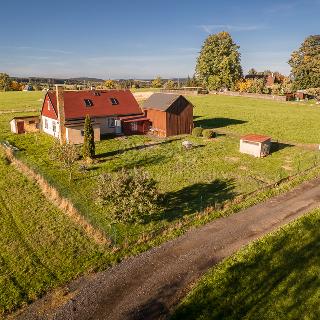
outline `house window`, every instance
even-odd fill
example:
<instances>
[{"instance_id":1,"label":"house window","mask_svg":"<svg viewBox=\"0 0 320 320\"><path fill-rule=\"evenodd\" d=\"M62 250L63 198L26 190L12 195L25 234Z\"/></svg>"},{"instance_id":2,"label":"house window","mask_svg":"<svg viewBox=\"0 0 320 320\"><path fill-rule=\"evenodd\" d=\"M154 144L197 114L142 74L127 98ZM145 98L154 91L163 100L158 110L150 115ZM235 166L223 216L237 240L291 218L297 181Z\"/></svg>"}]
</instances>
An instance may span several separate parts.
<instances>
[{"instance_id":1,"label":"house window","mask_svg":"<svg viewBox=\"0 0 320 320\"><path fill-rule=\"evenodd\" d=\"M91 99L84 99L85 106L88 107L92 107L93 105L93 103Z\"/></svg>"},{"instance_id":2,"label":"house window","mask_svg":"<svg viewBox=\"0 0 320 320\"><path fill-rule=\"evenodd\" d=\"M84 136L84 130L81 130L80 134L81 132L81 136Z\"/></svg>"},{"instance_id":3,"label":"house window","mask_svg":"<svg viewBox=\"0 0 320 320\"><path fill-rule=\"evenodd\" d=\"M34 124L36 122L34 120L30 120L29 123L30 124Z\"/></svg>"},{"instance_id":4,"label":"house window","mask_svg":"<svg viewBox=\"0 0 320 320\"><path fill-rule=\"evenodd\" d=\"M53 132L56 132L56 123L54 120L52 123L52 128Z\"/></svg>"},{"instance_id":5,"label":"house window","mask_svg":"<svg viewBox=\"0 0 320 320\"><path fill-rule=\"evenodd\" d=\"M114 128L115 126L115 118L108 118L108 127L110 128Z\"/></svg>"},{"instance_id":6,"label":"house window","mask_svg":"<svg viewBox=\"0 0 320 320\"><path fill-rule=\"evenodd\" d=\"M48 109L50 112L50 101L48 101Z\"/></svg>"},{"instance_id":7,"label":"house window","mask_svg":"<svg viewBox=\"0 0 320 320\"><path fill-rule=\"evenodd\" d=\"M48 121L49 120L45 119L45 129L48 129Z\"/></svg>"},{"instance_id":8,"label":"house window","mask_svg":"<svg viewBox=\"0 0 320 320\"><path fill-rule=\"evenodd\" d=\"M131 131L133 132L138 131L138 126L137 122L132 122L131 125Z\"/></svg>"},{"instance_id":9,"label":"house window","mask_svg":"<svg viewBox=\"0 0 320 320\"><path fill-rule=\"evenodd\" d=\"M100 96L100 92L94 92L95 97L96 96Z\"/></svg>"},{"instance_id":10,"label":"house window","mask_svg":"<svg viewBox=\"0 0 320 320\"><path fill-rule=\"evenodd\" d=\"M112 105L119 105L119 101L115 98L110 98Z\"/></svg>"}]
</instances>

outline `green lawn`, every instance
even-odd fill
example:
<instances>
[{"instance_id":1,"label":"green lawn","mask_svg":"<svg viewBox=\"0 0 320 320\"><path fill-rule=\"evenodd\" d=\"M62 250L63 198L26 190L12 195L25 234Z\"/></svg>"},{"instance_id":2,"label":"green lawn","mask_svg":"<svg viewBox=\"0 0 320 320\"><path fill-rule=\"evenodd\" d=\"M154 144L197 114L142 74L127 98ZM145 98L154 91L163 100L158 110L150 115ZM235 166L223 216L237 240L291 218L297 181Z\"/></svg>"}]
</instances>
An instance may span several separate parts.
<instances>
[{"instance_id":1,"label":"green lawn","mask_svg":"<svg viewBox=\"0 0 320 320\"><path fill-rule=\"evenodd\" d=\"M160 230L167 229L183 220L188 218L192 219L207 207L218 206L233 199L237 195L250 193L290 175L294 175L320 163L320 156L317 152L304 150L294 147L286 147L263 159L257 159L238 152L238 140L225 136L221 136L211 141L207 141L201 138L186 137L198 147L188 151L183 149L181 143L185 138L177 138L162 140L153 139L143 136L133 136L126 138L115 138L102 141L96 144L97 159L87 172L75 171L71 185L68 179L68 175L59 164L51 161L49 155L49 149L54 139L44 134L11 135L8 140L20 149L18 156L41 173L67 197L70 198L83 215L96 227L101 229L114 238L117 245L121 245L125 242L132 243L130 250L134 250L134 245L139 239L142 233L151 234ZM149 220L139 224L112 224L108 214L108 208L99 206L95 197L97 178L101 173L110 172L116 172L123 168L132 169L136 167L143 167L158 183L159 189L166 197L167 208L163 214L152 216Z\"/></svg>"},{"instance_id":2,"label":"green lawn","mask_svg":"<svg viewBox=\"0 0 320 320\"><path fill-rule=\"evenodd\" d=\"M85 233L81 230L62 213L46 200L36 185L28 180L7 163L2 153L0 153L0 172L1 176L0 185L0 304L0 317L6 312L10 312L24 303L32 301L49 289L63 284L80 274L96 268L106 257L105 253L86 237Z\"/></svg>"},{"instance_id":3,"label":"green lawn","mask_svg":"<svg viewBox=\"0 0 320 320\"><path fill-rule=\"evenodd\" d=\"M32 111L36 110L40 111L45 93L40 91L34 91L26 92L18 91L16 92L0 92L0 113L4 111L28 111L32 110Z\"/></svg>"},{"instance_id":4,"label":"green lawn","mask_svg":"<svg viewBox=\"0 0 320 320\"><path fill-rule=\"evenodd\" d=\"M280 319L303 319L308 320L320 318L320 279L319 275L320 265L320 257L319 253L320 247L320 209L287 226L281 230L260 240L227 259L203 277L192 291L178 307L172 319L199 319L203 320L224 319Z\"/></svg>"},{"instance_id":5,"label":"green lawn","mask_svg":"<svg viewBox=\"0 0 320 320\"><path fill-rule=\"evenodd\" d=\"M259 99L213 95L205 96L190 97L190 100L195 104L194 115L196 116L195 125L204 127L217 128L239 134L253 133L271 135L274 140L278 140L301 143L320 143L320 132L319 128L320 118L320 106L313 103L283 102L278 102Z\"/></svg>"},{"instance_id":6,"label":"green lawn","mask_svg":"<svg viewBox=\"0 0 320 320\"><path fill-rule=\"evenodd\" d=\"M93 246L90 241L81 235L79 230L70 229L71 223L60 213L61 219L55 220L49 210L42 209L49 215L44 219L29 219L34 229L39 225L38 220L47 225L39 231L46 233L50 225L59 230L58 236L59 242L52 243L52 259L64 261L62 248L67 247L66 255L80 253L74 260L74 267L71 271L69 264L57 266L54 271L63 275L58 279L47 281L47 276L43 276L43 283L36 277L34 283L40 284L36 295L77 275L94 266L103 269L129 255L135 254L176 236L192 226L202 224L250 205L294 185L290 184L280 188L250 196L244 201L235 205L233 201L239 195L247 195L289 176L298 174L316 165L320 165L320 154L316 151L306 150L293 146L281 145L269 156L263 159L258 159L238 153L239 143L238 138L222 135L212 140L208 140L187 136L159 139L142 136L136 136L106 139L96 144L97 158L86 173L78 169L82 162L77 162L73 182L69 182L67 172L57 163L52 161L49 156L49 151L54 142L53 138L43 133L19 135L10 134L9 119L22 113L0 114L0 140L7 140L20 149L17 156L40 173L66 197L70 199L83 216L96 228L105 232L112 239L112 245L103 253ZM271 130L273 138L279 138L276 133L290 136L286 140L299 142L298 131L304 132L300 138L308 139L318 133L314 129L320 114L315 106L291 103L279 103L248 98L210 96L189 98L195 103L195 120L198 125L225 129L237 133L246 133L251 132L267 134L264 128ZM115 173L123 168L132 169L139 166L146 170L158 183L159 188L166 198L166 211L162 214L157 214L138 224L114 223L110 220L107 207L102 208L97 203L95 193L98 175L107 172ZM13 93L9 101L7 93L0 93L0 101L8 100L0 106L2 110L12 110L11 105L16 105L15 109L23 111L30 102L28 92ZM26 210L20 210L19 214L25 213L32 216L27 209L34 210L32 205L45 203L37 187L20 177L27 185L21 195L29 194L30 200L25 202ZM296 118L295 110L301 116L300 124L310 118L310 125L287 131ZM29 301L29 296L23 293L21 299L19 295L11 296L12 306L5 305L5 310L9 310L23 301ZM184 139L191 140L196 147L191 150L184 150L181 144ZM31 256L26 262L34 266L34 270L41 269ZM88 246L90 250L84 249L84 254L68 236L77 240L80 248ZM33 236L33 229L26 229L24 237ZM40 108L42 103L35 98L33 107ZM2 184L7 185L9 178L3 178ZM309 178L303 174L299 181ZM50 238L43 235L44 239L50 242ZM55 223L59 223L59 227L55 227ZM10 259L12 252L7 254Z\"/></svg>"}]
</instances>

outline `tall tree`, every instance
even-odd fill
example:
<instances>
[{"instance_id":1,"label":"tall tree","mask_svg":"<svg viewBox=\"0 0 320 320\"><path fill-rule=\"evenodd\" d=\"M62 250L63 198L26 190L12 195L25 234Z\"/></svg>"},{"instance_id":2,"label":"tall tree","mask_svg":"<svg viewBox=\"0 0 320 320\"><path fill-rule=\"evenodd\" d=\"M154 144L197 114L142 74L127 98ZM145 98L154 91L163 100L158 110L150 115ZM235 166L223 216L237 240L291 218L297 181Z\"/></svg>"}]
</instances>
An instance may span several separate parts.
<instances>
[{"instance_id":1,"label":"tall tree","mask_svg":"<svg viewBox=\"0 0 320 320\"><path fill-rule=\"evenodd\" d=\"M306 89L311 88L320 87L320 35L313 35L306 38L298 50L293 52L289 61L289 65L291 66L291 72L294 78L294 85L295 89Z\"/></svg>"},{"instance_id":2,"label":"tall tree","mask_svg":"<svg viewBox=\"0 0 320 320\"><path fill-rule=\"evenodd\" d=\"M151 85L152 85L153 88L161 88L162 86L162 78L159 76L153 80Z\"/></svg>"},{"instance_id":3,"label":"tall tree","mask_svg":"<svg viewBox=\"0 0 320 320\"><path fill-rule=\"evenodd\" d=\"M249 68L248 75L256 75L259 73L255 70L257 69L252 68L250 70Z\"/></svg>"},{"instance_id":4,"label":"tall tree","mask_svg":"<svg viewBox=\"0 0 320 320\"><path fill-rule=\"evenodd\" d=\"M93 159L95 155L95 151L94 132L93 127L89 115L87 115L85 119L84 130L84 141L82 150L83 158L86 159Z\"/></svg>"},{"instance_id":5,"label":"tall tree","mask_svg":"<svg viewBox=\"0 0 320 320\"><path fill-rule=\"evenodd\" d=\"M238 51L239 47L233 41L230 34L227 32L220 32L220 33L211 35L206 39L203 45L198 58L196 68L196 74L199 80L210 90L216 90L224 87L229 88L233 87L238 80L242 77L242 69L240 63L240 54Z\"/></svg>"},{"instance_id":6,"label":"tall tree","mask_svg":"<svg viewBox=\"0 0 320 320\"><path fill-rule=\"evenodd\" d=\"M11 86L11 80L8 74L4 73L0 73L0 90L5 91L6 91L10 90Z\"/></svg>"}]
</instances>

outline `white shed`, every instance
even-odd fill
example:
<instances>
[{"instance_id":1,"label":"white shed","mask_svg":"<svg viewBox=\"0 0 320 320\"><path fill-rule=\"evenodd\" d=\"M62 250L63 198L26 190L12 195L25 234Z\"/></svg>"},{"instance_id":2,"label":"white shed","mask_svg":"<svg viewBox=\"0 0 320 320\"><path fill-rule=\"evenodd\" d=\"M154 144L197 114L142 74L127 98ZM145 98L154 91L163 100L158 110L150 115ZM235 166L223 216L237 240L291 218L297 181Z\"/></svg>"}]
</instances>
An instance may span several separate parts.
<instances>
[{"instance_id":1,"label":"white shed","mask_svg":"<svg viewBox=\"0 0 320 320\"><path fill-rule=\"evenodd\" d=\"M240 143L240 152L255 156L256 157L263 157L267 156L270 152L271 144L271 137L267 136L260 135L254 134L249 134L242 137L241 136Z\"/></svg>"}]
</instances>

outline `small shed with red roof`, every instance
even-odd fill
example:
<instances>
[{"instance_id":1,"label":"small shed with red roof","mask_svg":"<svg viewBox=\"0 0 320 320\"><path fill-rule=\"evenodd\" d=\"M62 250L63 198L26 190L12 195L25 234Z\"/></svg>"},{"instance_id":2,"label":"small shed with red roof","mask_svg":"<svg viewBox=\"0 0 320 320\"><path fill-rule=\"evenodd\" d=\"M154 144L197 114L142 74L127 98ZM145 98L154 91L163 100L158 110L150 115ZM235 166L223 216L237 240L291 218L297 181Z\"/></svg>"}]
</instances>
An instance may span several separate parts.
<instances>
[{"instance_id":1,"label":"small shed with red roof","mask_svg":"<svg viewBox=\"0 0 320 320\"><path fill-rule=\"evenodd\" d=\"M247 154L252 155L259 158L264 157L270 154L271 142L271 137L262 135L252 134L247 134L249 135L242 136L240 139L240 152L243 153Z\"/></svg>"},{"instance_id":2,"label":"small shed with red roof","mask_svg":"<svg viewBox=\"0 0 320 320\"><path fill-rule=\"evenodd\" d=\"M139 105L130 91L131 90L97 90L75 91L64 91L62 86L57 86L55 91L49 91L45 97L41 113L42 130L47 133L57 138L60 138L61 142L83 143L83 134L85 116L89 115L93 124L95 140L100 140L100 135L111 134L144 134L149 128L149 121L145 116Z\"/></svg>"}]
</instances>

